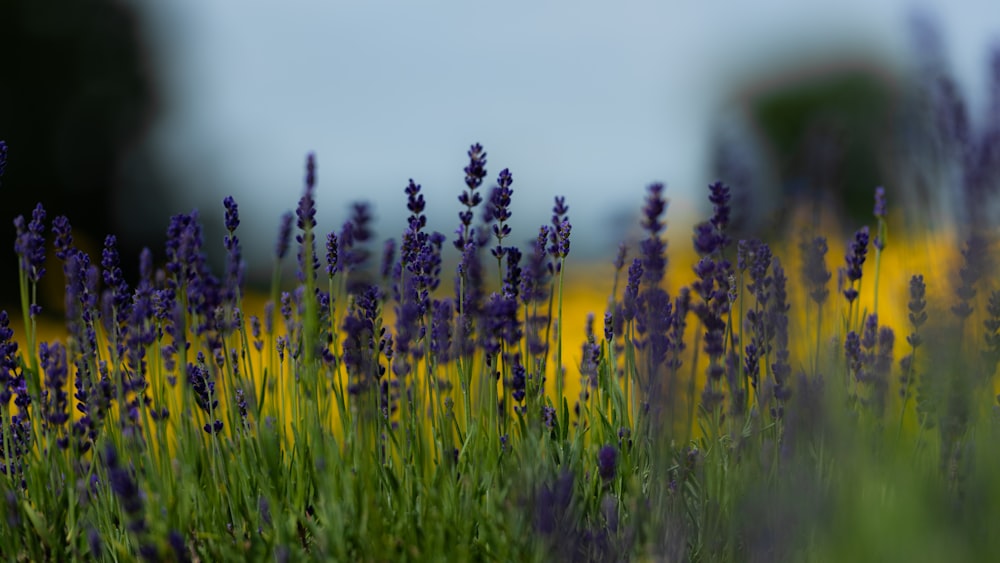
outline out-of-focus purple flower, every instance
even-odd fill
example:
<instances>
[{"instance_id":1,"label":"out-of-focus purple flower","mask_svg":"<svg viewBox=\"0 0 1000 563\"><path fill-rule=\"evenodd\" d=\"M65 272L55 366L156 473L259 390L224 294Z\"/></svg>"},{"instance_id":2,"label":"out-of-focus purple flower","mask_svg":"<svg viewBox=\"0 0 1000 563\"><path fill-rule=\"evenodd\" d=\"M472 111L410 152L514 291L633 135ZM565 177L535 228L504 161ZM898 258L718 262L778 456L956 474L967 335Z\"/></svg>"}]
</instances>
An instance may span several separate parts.
<instances>
[{"instance_id":1,"label":"out-of-focus purple flower","mask_svg":"<svg viewBox=\"0 0 1000 563\"><path fill-rule=\"evenodd\" d=\"M830 294L827 286L832 274L826 269L825 256L828 250L826 239L822 237L816 237L811 241L801 243L799 247L802 258L802 276L806 281L810 297L818 305L822 305Z\"/></svg>"},{"instance_id":2,"label":"out-of-focus purple flower","mask_svg":"<svg viewBox=\"0 0 1000 563\"><path fill-rule=\"evenodd\" d=\"M280 262L286 255L289 247L291 236L291 231L294 217L293 213L289 211L282 215L279 225L279 232L276 244L276 257Z\"/></svg>"},{"instance_id":3,"label":"out-of-focus purple flower","mask_svg":"<svg viewBox=\"0 0 1000 563\"><path fill-rule=\"evenodd\" d=\"M873 350L877 343L878 326L878 319L877 314L870 314L866 319L864 324L861 342L862 347L867 350Z\"/></svg>"},{"instance_id":4,"label":"out-of-focus purple flower","mask_svg":"<svg viewBox=\"0 0 1000 563\"><path fill-rule=\"evenodd\" d=\"M597 456L598 474L605 482L611 481L614 477L616 472L618 452L616 448L611 444L607 444L600 449Z\"/></svg>"},{"instance_id":5,"label":"out-of-focus purple flower","mask_svg":"<svg viewBox=\"0 0 1000 563\"><path fill-rule=\"evenodd\" d=\"M130 520L129 529L136 533L142 533L146 530L145 523L142 513L144 505L143 498L138 484L129 470L120 464L117 452L113 445L107 445L104 454L104 461L108 471L109 485L121 503L123 509Z\"/></svg>"},{"instance_id":6,"label":"out-of-focus purple flower","mask_svg":"<svg viewBox=\"0 0 1000 563\"><path fill-rule=\"evenodd\" d=\"M881 186L878 186L875 191L875 200L873 213L876 218L884 219L886 215L886 195L885 188Z\"/></svg>"},{"instance_id":7,"label":"out-of-focus purple flower","mask_svg":"<svg viewBox=\"0 0 1000 563\"><path fill-rule=\"evenodd\" d=\"M459 317L455 328L456 334L457 351L462 355L468 355L473 352L474 342L474 321L478 316L482 308L484 289L482 266L478 251L478 246L475 241L471 241L465 246L455 279L455 293L459 306Z\"/></svg>"},{"instance_id":8,"label":"out-of-focus purple flower","mask_svg":"<svg viewBox=\"0 0 1000 563\"><path fill-rule=\"evenodd\" d=\"M788 383L791 372L789 361L790 354L789 350L788 313L790 306L787 302L787 292L786 288L787 280L784 270L778 257L774 257L772 263L773 291L773 300L769 311L770 323L773 328L774 354L774 360L771 371L774 379L773 396L780 402L786 401L790 396L790 389ZM780 416L782 412L780 405L773 414Z\"/></svg>"},{"instance_id":9,"label":"out-of-focus purple flower","mask_svg":"<svg viewBox=\"0 0 1000 563\"><path fill-rule=\"evenodd\" d=\"M719 233L722 238L721 246L724 248L728 243L728 239L725 236L725 231L730 219L730 208L729 204L731 197L730 187L722 182L715 182L709 186L710 193L709 200L713 205L713 217L709 220Z\"/></svg>"},{"instance_id":10,"label":"out-of-focus purple flower","mask_svg":"<svg viewBox=\"0 0 1000 563\"><path fill-rule=\"evenodd\" d=\"M438 364L442 364L448 362L451 358L453 305L450 299L435 300L432 307L431 336L430 349Z\"/></svg>"},{"instance_id":11,"label":"out-of-focus purple flower","mask_svg":"<svg viewBox=\"0 0 1000 563\"><path fill-rule=\"evenodd\" d=\"M975 287L978 282L986 273L992 269L989 260L988 245L985 239L979 236L973 235L966 241L966 246L962 251L964 262L959 272L959 277L962 284L954 290L960 302L952 307L952 312L961 319L965 319L974 311L969 302L977 295Z\"/></svg>"},{"instance_id":12,"label":"out-of-focus purple flower","mask_svg":"<svg viewBox=\"0 0 1000 563\"><path fill-rule=\"evenodd\" d=\"M381 274L383 279L389 279L391 275L395 259L396 249L396 244L395 239L390 238L385 241L383 247L382 265Z\"/></svg>"},{"instance_id":13,"label":"out-of-focus purple flower","mask_svg":"<svg viewBox=\"0 0 1000 563\"><path fill-rule=\"evenodd\" d=\"M341 270L348 273L363 269L370 258L371 253L366 244L374 235L371 228L372 217L369 204L365 202L354 202L351 207L351 214L349 218L342 226L339 236L339 266ZM364 290L367 284L363 279L348 285L353 294Z\"/></svg>"},{"instance_id":14,"label":"out-of-focus purple flower","mask_svg":"<svg viewBox=\"0 0 1000 563\"><path fill-rule=\"evenodd\" d=\"M11 387L17 375L18 363L17 351L19 345L13 338L14 332L9 325L9 318L6 310L0 310L0 405L7 405L12 395Z\"/></svg>"},{"instance_id":15,"label":"out-of-focus purple flower","mask_svg":"<svg viewBox=\"0 0 1000 563\"><path fill-rule=\"evenodd\" d=\"M556 420L556 412L555 408L547 405L542 406L542 420L545 426L550 429L554 427Z\"/></svg>"},{"instance_id":16,"label":"out-of-focus purple flower","mask_svg":"<svg viewBox=\"0 0 1000 563\"><path fill-rule=\"evenodd\" d=\"M101 536L97 529L91 526L92 527L88 527L87 536L87 541L90 552L90 557L95 560L100 559L103 553L103 544Z\"/></svg>"},{"instance_id":17,"label":"out-of-focus purple flower","mask_svg":"<svg viewBox=\"0 0 1000 563\"><path fill-rule=\"evenodd\" d=\"M519 295L522 275L522 270L520 266L520 262L522 255L520 250L515 247L509 247L506 252L507 262L507 266L503 280L502 294L507 297L516 299Z\"/></svg>"},{"instance_id":18,"label":"out-of-focus purple flower","mask_svg":"<svg viewBox=\"0 0 1000 563\"><path fill-rule=\"evenodd\" d=\"M666 251L666 245L659 234L664 230L666 225L662 217L665 213L667 206L667 200L663 197L664 185L660 183L654 183L648 187L648 191L643 209L642 227L648 232L648 237L640 243L644 279L650 287L658 286L664 277L667 264Z\"/></svg>"},{"instance_id":19,"label":"out-of-focus purple flower","mask_svg":"<svg viewBox=\"0 0 1000 563\"><path fill-rule=\"evenodd\" d=\"M518 304L516 298L508 298L496 293L492 293L485 307L483 319L484 328L483 333L483 349L489 354L495 354L499 352L503 343L513 347L520 339L522 334L520 323L517 318Z\"/></svg>"},{"instance_id":20,"label":"out-of-focus purple flower","mask_svg":"<svg viewBox=\"0 0 1000 563\"><path fill-rule=\"evenodd\" d=\"M892 348L896 341L896 337L892 330L892 327L884 326L879 328L878 335L878 354L875 359L875 372L879 375L881 383L885 383L887 377L892 366Z\"/></svg>"},{"instance_id":21,"label":"out-of-focus purple flower","mask_svg":"<svg viewBox=\"0 0 1000 563\"><path fill-rule=\"evenodd\" d=\"M191 561L189 551L186 545L184 536L178 531L174 529L171 529L168 534L168 543L176 559L180 563L187 563Z\"/></svg>"},{"instance_id":22,"label":"out-of-focus purple flower","mask_svg":"<svg viewBox=\"0 0 1000 563\"><path fill-rule=\"evenodd\" d=\"M27 275L30 282L37 283L45 274L44 264L46 256L44 235L46 214L42 204L38 203L32 213L32 220L26 224L23 216L19 215L14 221L16 236L14 249L20 260L20 266Z\"/></svg>"},{"instance_id":23,"label":"out-of-focus purple flower","mask_svg":"<svg viewBox=\"0 0 1000 563\"><path fill-rule=\"evenodd\" d=\"M752 341L744 347L744 374L749 378L751 383L754 388L757 388L758 384L758 369L759 365L758 360L758 350L756 345Z\"/></svg>"},{"instance_id":24,"label":"out-of-focus purple flower","mask_svg":"<svg viewBox=\"0 0 1000 563\"><path fill-rule=\"evenodd\" d=\"M248 405L245 394L242 388L236 388L236 401L239 414L242 421L245 426L248 422L247 420L248 412Z\"/></svg>"},{"instance_id":25,"label":"out-of-focus purple flower","mask_svg":"<svg viewBox=\"0 0 1000 563\"><path fill-rule=\"evenodd\" d=\"M251 334L253 338L253 345L258 352L262 351L263 343L261 334L262 332L261 318L256 315L250 315Z\"/></svg>"},{"instance_id":26,"label":"out-of-focus purple flower","mask_svg":"<svg viewBox=\"0 0 1000 563\"><path fill-rule=\"evenodd\" d=\"M526 395L526 386L527 380L526 371L524 367L520 362L519 356L514 364L510 383L511 395L514 402L519 403L523 403Z\"/></svg>"},{"instance_id":27,"label":"out-of-focus purple flower","mask_svg":"<svg viewBox=\"0 0 1000 563\"><path fill-rule=\"evenodd\" d=\"M68 406L68 395L64 389L68 375L67 356L65 348L59 343L48 344L43 341L39 347L39 357L41 366L45 373L45 389L44 394L46 398L43 406L46 420L52 426L58 428L64 426L69 419ZM60 447L66 447L61 442Z\"/></svg>"},{"instance_id":28,"label":"out-of-focus purple flower","mask_svg":"<svg viewBox=\"0 0 1000 563\"><path fill-rule=\"evenodd\" d=\"M627 254L627 246L624 242L620 242L618 247L615 259L613 263L616 272L623 270Z\"/></svg>"},{"instance_id":29,"label":"out-of-focus purple flower","mask_svg":"<svg viewBox=\"0 0 1000 563\"><path fill-rule=\"evenodd\" d=\"M693 243L697 253L704 257L724 250L729 243L729 239L724 230L729 222L730 209L728 204L730 197L730 191L727 185L717 181L709 186L710 193L709 199L713 206L713 215L710 220L697 224L694 229Z\"/></svg>"},{"instance_id":30,"label":"out-of-focus purple flower","mask_svg":"<svg viewBox=\"0 0 1000 563\"><path fill-rule=\"evenodd\" d=\"M316 165L314 153L309 153L307 157L306 166L305 190L299 202L296 212L297 219L296 224L301 233L296 235L296 242L299 243L298 257L299 267L298 275L301 282L305 282L308 276L312 277L319 268L319 258L316 251L315 242L316 208L315 203ZM307 253L307 248L312 264L304 263Z\"/></svg>"},{"instance_id":31,"label":"out-of-focus purple flower","mask_svg":"<svg viewBox=\"0 0 1000 563\"><path fill-rule=\"evenodd\" d=\"M152 287L153 281L153 255L151 250L147 247L144 247L140 252L139 263L140 283L146 284L147 286Z\"/></svg>"},{"instance_id":32,"label":"out-of-focus purple flower","mask_svg":"<svg viewBox=\"0 0 1000 563\"><path fill-rule=\"evenodd\" d=\"M698 224L694 228L694 233L692 238L694 247L699 256L705 257L714 253L719 246L719 238L713 226L710 222L706 221Z\"/></svg>"},{"instance_id":33,"label":"out-of-focus purple flower","mask_svg":"<svg viewBox=\"0 0 1000 563\"><path fill-rule=\"evenodd\" d=\"M542 225L539 230L539 234L533 242L525 267L522 272L520 288L520 295L524 304L528 305L542 301L547 297L548 275L546 267L546 242L548 238L549 229L546 225Z\"/></svg>"},{"instance_id":34,"label":"out-of-focus purple flower","mask_svg":"<svg viewBox=\"0 0 1000 563\"><path fill-rule=\"evenodd\" d=\"M752 285L761 285L767 276L767 271L771 265L772 255L769 245L762 241L755 240L750 243L750 266L749 271ZM753 293L758 294L767 288L749 288Z\"/></svg>"},{"instance_id":35,"label":"out-of-focus purple flower","mask_svg":"<svg viewBox=\"0 0 1000 563\"><path fill-rule=\"evenodd\" d=\"M646 200L643 211L642 227L653 237L658 236L664 229L666 225L662 219L667 207L667 201L663 196L664 184L660 183L653 183L648 187Z\"/></svg>"},{"instance_id":36,"label":"out-of-focus purple flower","mask_svg":"<svg viewBox=\"0 0 1000 563\"><path fill-rule=\"evenodd\" d=\"M910 323L913 325L915 333L926 321L928 316L925 310L926 304L925 296L926 290L923 275L913 275L909 284L910 298L908 305ZM908 338L909 343L914 347L919 346L919 337L915 334Z\"/></svg>"},{"instance_id":37,"label":"out-of-focus purple flower","mask_svg":"<svg viewBox=\"0 0 1000 563\"><path fill-rule=\"evenodd\" d=\"M880 252L885 249L887 228L886 225L886 195L884 187L880 186L875 189L875 202L873 212L878 221L877 229L872 241L873 247Z\"/></svg>"}]
</instances>

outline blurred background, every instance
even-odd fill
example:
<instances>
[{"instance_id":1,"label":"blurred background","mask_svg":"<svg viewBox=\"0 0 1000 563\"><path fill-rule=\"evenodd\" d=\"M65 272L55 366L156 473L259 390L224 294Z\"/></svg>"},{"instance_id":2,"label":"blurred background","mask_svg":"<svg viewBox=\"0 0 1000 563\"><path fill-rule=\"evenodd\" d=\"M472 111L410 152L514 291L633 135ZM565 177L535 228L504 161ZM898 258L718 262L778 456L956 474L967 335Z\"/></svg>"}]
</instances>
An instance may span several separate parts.
<instances>
[{"instance_id":1,"label":"blurred background","mask_svg":"<svg viewBox=\"0 0 1000 563\"><path fill-rule=\"evenodd\" d=\"M970 176L952 166L925 166L931 152L937 163L944 134L987 137L983 123L1000 123L1000 64L991 63L992 48L1000 44L1000 12L989 2L846 1L835 3L764 0L720 6L675 2L456 2L212 1L0 0L0 137L10 145L0 220L6 228L1 294L7 303L17 299L12 219L42 201L50 213L70 215L77 241L97 256L105 234L118 233L126 274L134 275L137 252L148 245L160 259L168 217L199 207L213 258L222 262L222 197L233 194L241 206L241 231L250 279L266 280L281 212L293 209L302 190L306 153L317 153L319 230L339 229L353 200L372 202L380 237L399 237L407 214L403 190L410 178L423 185L430 228L451 235L456 227L468 145L480 141L488 151L488 187L505 166L513 172L513 240L528 240L549 218L553 195L568 196L576 258L610 261L618 241L632 236L645 188L651 181L665 181L670 201L668 236L674 245L689 245L691 226L705 215L705 185L718 178L734 185L739 230L774 234L796 201L809 200L842 213L850 229L870 219L873 188L884 183L892 201L939 212L919 216L922 222L944 222L957 205L940 183ZM984 147L981 168L1000 159ZM961 109L937 119L952 98ZM942 88L938 76L954 76L953 88ZM62 276L50 276L57 296Z\"/></svg>"}]
</instances>

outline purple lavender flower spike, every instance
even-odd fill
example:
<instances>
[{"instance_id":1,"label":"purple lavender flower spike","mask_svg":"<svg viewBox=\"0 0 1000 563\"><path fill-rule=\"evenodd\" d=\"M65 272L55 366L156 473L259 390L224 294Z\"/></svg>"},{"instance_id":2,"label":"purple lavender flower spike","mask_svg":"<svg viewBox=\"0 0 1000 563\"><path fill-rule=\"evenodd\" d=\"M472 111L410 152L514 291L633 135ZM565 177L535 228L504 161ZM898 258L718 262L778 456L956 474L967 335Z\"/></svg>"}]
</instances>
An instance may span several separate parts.
<instances>
[{"instance_id":1,"label":"purple lavender flower spike","mask_svg":"<svg viewBox=\"0 0 1000 563\"><path fill-rule=\"evenodd\" d=\"M572 227L568 219L564 219L560 224L557 232L558 236L557 254L561 258L565 258L568 256L570 247L570 235Z\"/></svg>"},{"instance_id":2,"label":"purple lavender flower spike","mask_svg":"<svg viewBox=\"0 0 1000 563\"><path fill-rule=\"evenodd\" d=\"M444 300L434 300L432 308L431 336L430 349L438 364L443 364L451 360L453 306L451 300L446 299Z\"/></svg>"},{"instance_id":3,"label":"purple lavender flower spike","mask_svg":"<svg viewBox=\"0 0 1000 563\"><path fill-rule=\"evenodd\" d=\"M383 279L389 279L392 273L393 266L395 261L396 247L395 239L389 238L384 243L383 250L381 274Z\"/></svg>"},{"instance_id":4,"label":"purple lavender flower spike","mask_svg":"<svg viewBox=\"0 0 1000 563\"><path fill-rule=\"evenodd\" d=\"M965 248L961 251L964 259L964 263L959 272L960 286L954 290L959 302L952 307L952 312L961 319L965 319L974 312L971 303L977 293L975 286L991 269L988 244L985 239L979 236L973 235L967 240Z\"/></svg>"},{"instance_id":5,"label":"purple lavender flower spike","mask_svg":"<svg viewBox=\"0 0 1000 563\"><path fill-rule=\"evenodd\" d=\"M565 203L565 197L559 196L554 198L553 214L549 231L549 246L548 251L552 259L549 264L549 271L553 274L561 272L561 262L560 258L565 258L569 250L569 234L571 230L571 225L567 215L569 208Z\"/></svg>"},{"instance_id":6,"label":"purple lavender flower spike","mask_svg":"<svg viewBox=\"0 0 1000 563\"><path fill-rule=\"evenodd\" d=\"M276 250L275 255L279 261L283 259L287 253L290 244L292 223L295 215L289 211L282 215L279 227L279 233L276 244Z\"/></svg>"},{"instance_id":7,"label":"purple lavender flower spike","mask_svg":"<svg viewBox=\"0 0 1000 563\"><path fill-rule=\"evenodd\" d=\"M598 453L597 459L598 471L599 476L606 482L611 481L614 477L616 472L618 452L616 448L611 444L607 444L602 447Z\"/></svg>"},{"instance_id":8,"label":"purple lavender flower spike","mask_svg":"<svg viewBox=\"0 0 1000 563\"><path fill-rule=\"evenodd\" d=\"M457 200L467 209L459 213L461 225L457 232L458 236L454 243L455 247L460 251L464 251L469 242L474 242L470 229L473 217L473 209L481 203L483 198L480 192L476 191L480 186L487 173L485 168L487 155L480 144L476 143L468 150L469 164L464 168L465 176L466 190L461 193Z\"/></svg>"},{"instance_id":9,"label":"purple lavender flower spike","mask_svg":"<svg viewBox=\"0 0 1000 563\"><path fill-rule=\"evenodd\" d=\"M479 187L486 175L486 171L485 166L487 161L486 158L487 154L479 143L475 143L469 149L468 154L470 161L469 165L464 170L466 177L465 183L469 189L473 190Z\"/></svg>"},{"instance_id":10,"label":"purple lavender flower spike","mask_svg":"<svg viewBox=\"0 0 1000 563\"><path fill-rule=\"evenodd\" d=\"M498 177L498 185L491 193L489 204L491 218L487 221L495 221L492 231L497 240L497 246L491 251L496 258L501 258L506 250L502 245L503 239L510 235L511 229L507 222L512 216L509 208L513 191L510 187L513 180L509 170L505 168L500 173Z\"/></svg>"},{"instance_id":11,"label":"purple lavender flower spike","mask_svg":"<svg viewBox=\"0 0 1000 563\"><path fill-rule=\"evenodd\" d=\"M113 304L118 316L119 322L123 322L128 316L129 312L130 292L119 264L119 254L117 250L117 238L113 235L108 235L105 240L104 249L102 253L103 278L106 285L111 289Z\"/></svg>"},{"instance_id":12,"label":"purple lavender flower spike","mask_svg":"<svg viewBox=\"0 0 1000 563\"><path fill-rule=\"evenodd\" d=\"M18 367L18 360L17 355L18 343L14 339L14 331L9 326L9 318L6 310L0 310L0 405L7 405L12 395L12 386L16 377L16 371Z\"/></svg>"},{"instance_id":13,"label":"purple lavender flower spike","mask_svg":"<svg viewBox=\"0 0 1000 563\"><path fill-rule=\"evenodd\" d=\"M635 258L629 268L628 273L628 279L623 299L623 314L626 322L631 322L636 315L640 280L643 274L643 267L641 258Z\"/></svg>"},{"instance_id":14,"label":"purple lavender flower spike","mask_svg":"<svg viewBox=\"0 0 1000 563\"><path fill-rule=\"evenodd\" d=\"M642 255L644 275L644 280L652 287L658 286L664 277L667 261L665 254L666 246L660 235L666 225L662 218L667 208L667 200L663 197L664 185L660 183L654 183L648 187L648 192L643 210L642 226L648 233L648 238L640 242L640 250Z\"/></svg>"},{"instance_id":15,"label":"purple lavender flower spike","mask_svg":"<svg viewBox=\"0 0 1000 563\"><path fill-rule=\"evenodd\" d=\"M338 271L339 261L339 242L335 232L331 231L327 236L326 243L326 248L327 272L329 276L333 276Z\"/></svg>"},{"instance_id":16,"label":"purple lavender flower spike","mask_svg":"<svg viewBox=\"0 0 1000 563\"><path fill-rule=\"evenodd\" d=\"M142 495L138 485L130 471L120 465L117 452L113 445L108 445L104 453L104 462L108 469L109 483L111 488L121 503L123 508L130 521L128 528L133 532L141 533L146 530L144 519L142 515L144 504Z\"/></svg>"},{"instance_id":17,"label":"purple lavender flower spike","mask_svg":"<svg viewBox=\"0 0 1000 563\"><path fill-rule=\"evenodd\" d=\"M627 254L627 246L624 242L620 242L618 247L615 259L613 265L616 272L622 270L624 267Z\"/></svg>"},{"instance_id":18,"label":"purple lavender flower spike","mask_svg":"<svg viewBox=\"0 0 1000 563\"><path fill-rule=\"evenodd\" d=\"M862 275L862 266L865 260L867 252L867 248L870 237L868 227L866 225L857 231L850 246L850 254L846 256L847 266L847 275L849 280L853 282L859 280Z\"/></svg>"},{"instance_id":19,"label":"purple lavender flower spike","mask_svg":"<svg viewBox=\"0 0 1000 563\"><path fill-rule=\"evenodd\" d=\"M875 201L873 213L876 218L884 219L886 215L886 197L885 188L881 186L878 186L875 191Z\"/></svg>"},{"instance_id":20,"label":"purple lavender flower spike","mask_svg":"<svg viewBox=\"0 0 1000 563\"><path fill-rule=\"evenodd\" d=\"M729 186L721 182L715 182L709 186L710 193L709 200L713 205L713 215L710 222L720 233L724 233L730 219L730 209L729 202L731 198L731 192ZM728 240L723 238L723 247L727 244Z\"/></svg>"},{"instance_id":21,"label":"purple lavender flower spike","mask_svg":"<svg viewBox=\"0 0 1000 563\"><path fill-rule=\"evenodd\" d=\"M47 397L43 406L46 420L52 427L59 428L64 426L69 419L68 404L68 395L64 389L67 380L68 372L66 349L58 343L48 344L44 342L39 345L39 358L45 374L45 396ZM59 447L65 449L68 445L68 441L64 437L59 439Z\"/></svg>"},{"instance_id":22,"label":"purple lavender flower spike","mask_svg":"<svg viewBox=\"0 0 1000 563\"><path fill-rule=\"evenodd\" d=\"M407 197L407 208L411 213L408 221L409 227L416 231L422 230L426 225L426 217L423 213L425 206L425 200L423 196L420 192L421 186L415 183L411 177L405 190Z\"/></svg>"},{"instance_id":23,"label":"purple lavender flower spike","mask_svg":"<svg viewBox=\"0 0 1000 563\"><path fill-rule=\"evenodd\" d=\"M44 224L46 214L42 204L38 203L32 213L32 220L26 224L23 216L19 216L14 220L17 236L15 240L15 252L19 256L21 268L27 273L30 282L37 283L44 275L46 271L44 265L46 255L45 251Z\"/></svg>"},{"instance_id":24,"label":"purple lavender flower spike","mask_svg":"<svg viewBox=\"0 0 1000 563\"><path fill-rule=\"evenodd\" d=\"M811 299L819 305L823 305L829 294L827 286L832 274L826 269L825 256L828 250L826 239L822 237L815 237L812 241L800 243L800 252L802 256L802 276L806 281Z\"/></svg>"},{"instance_id":25,"label":"purple lavender flower spike","mask_svg":"<svg viewBox=\"0 0 1000 563\"><path fill-rule=\"evenodd\" d=\"M53 220L51 229L55 251L55 255L61 260L65 260L73 246L72 230L68 217L60 215Z\"/></svg>"},{"instance_id":26,"label":"purple lavender flower spike","mask_svg":"<svg viewBox=\"0 0 1000 563\"><path fill-rule=\"evenodd\" d=\"M926 287L922 275L913 275L909 284L910 291L910 300L908 304L909 316L909 320L916 330L926 322L928 316L925 310L926 302L925 298L926 292ZM917 345L910 341L913 346Z\"/></svg>"},{"instance_id":27,"label":"purple lavender flower spike","mask_svg":"<svg viewBox=\"0 0 1000 563\"><path fill-rule=\"evenodd\" d=\"M232 234L240 224L237 204L232 196L228 196L224 198L223 202L225 209L224 221L226 229Z\"/></svg>"}]
</instances>

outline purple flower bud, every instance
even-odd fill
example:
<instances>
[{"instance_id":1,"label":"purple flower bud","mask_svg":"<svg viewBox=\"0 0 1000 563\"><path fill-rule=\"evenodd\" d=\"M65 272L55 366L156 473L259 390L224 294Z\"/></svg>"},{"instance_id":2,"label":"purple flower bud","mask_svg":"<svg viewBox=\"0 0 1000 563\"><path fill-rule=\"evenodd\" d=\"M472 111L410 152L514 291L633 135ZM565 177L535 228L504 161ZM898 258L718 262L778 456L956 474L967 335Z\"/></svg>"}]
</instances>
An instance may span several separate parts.
<instances>
[{"instance_id":1,"label":"purple flower bud","mask_svg":"<svg viewBox=\"0 0 1000 563\"><path fill-rule=\"evenodd\" d=\"M223 201L225 209L224 221L226 228L230 233L234 232L240 223L237 204L232 196L227 196Z\"/></svg>"},{"instance_id":2,"label":"purple flower bud","mask_svg":"<svg viewBox=\"0 0 1000 563\"><path fill-rule=\"evenodd\" d=\"M823 304L829 294L827 286L832 274L826 269L825 256L828 250L826 239L822 237L816 237L812 241L800 243L799 247L802 258L802 276L806 280L810 298L819 305Z\"/></svg>"},{"instance_id":3,"label":"purple flower bud","mask_svg":"<svg viewBox=\"0 0 1000 563\"><path fill-rule=\"evenodd\" d=\"M475 143L469 149L468 154L470 161L469 165L465 167L464 171L466 175L466 184L470 191L479 187L486 175L486 171L485 166L487 162L486 158L487 154L479 143Z\"/></svg>"},{"instance_id":4,"label":"purple flower bud","mask_svg":"<svg viewBox=\"0 0 1000 563\"><path fill-rule=\"evenodd\" d=\"M27 273L30 282L37 283L45 274L44 262L46 257L44 233L45 229L44 224L46 214L42 204L38 203L32 213L32 220L26 224L23 216L18 216L14 221L17 235L15 241L15 253L19 256L21 268Z\"/></svg>"},{"instance_id":5,"label":"purple flower bud","mask_svg":"<svg viewBox=\"0 0 1000 563\"><path fill-rule=\"evenodd\" d=\"M846 256L847 269L846 270L848 280L852 283L862 278L862 267L866 257L869 240L869 228L866 225L856 232L854 237L849 246L849 250Z\"/></svg>"},{"instance_id":6,"label":"purple flower bud","mask_svg":"<svg viewBox=\"0 0 1000 563\"><path fill-rule=\"evenodd\" d=\"M606 482L612 480L615 475L617 463L617 450L612 444L607 444L600 449L597 460L598 468L598 472L601 478Z\"/></svg>"},{"instance_id":7,"label":"purple flower bud","mask_svg":"<svg viewBox=\"0 0 1000 563\"><path fill-rule=\"evenodd\" d=\"M875 201L873 213L876 218L884 219L886 215L886 196L884 187L880 186L875 189Z\"/></svg>"},{"instance_id":8,"label":"purple flower bud","mask_svg":"<svg viewBox=\"0 0 1000 563\"><path fill-rule=\"evenodd\" d=\"M53 220L51 229L54 240L55 254L61 261L66 259L73 245L73 241L70 222L66 216L58 216Z\"/></svg>"},{"instance_id":9,"label":"purple flower bud","mask_svg":"<svg viewBox=\"0 0 1000 563\"><path fill-rule=\"evenodd\" d=\"M279 233L276 245L276 256L279 261L283 259L287 253L290 244L292 223L295 215L291 212L287 212L282 215L279 227Z\"/></svg>"},{"instance_id":10,"label":"purple flower bud","mask_svg":"<svg viewBox=\"0 0 1000 563\"><path fill-rule=\"evenodd\" d=\"M915 275L911 278L910 285L910 300L908 304L909 314L909 320L916 330L927 320L928 316L925 310L926 304L925 296L926 288L923 275Z\"/></svg>"}]
</instances>

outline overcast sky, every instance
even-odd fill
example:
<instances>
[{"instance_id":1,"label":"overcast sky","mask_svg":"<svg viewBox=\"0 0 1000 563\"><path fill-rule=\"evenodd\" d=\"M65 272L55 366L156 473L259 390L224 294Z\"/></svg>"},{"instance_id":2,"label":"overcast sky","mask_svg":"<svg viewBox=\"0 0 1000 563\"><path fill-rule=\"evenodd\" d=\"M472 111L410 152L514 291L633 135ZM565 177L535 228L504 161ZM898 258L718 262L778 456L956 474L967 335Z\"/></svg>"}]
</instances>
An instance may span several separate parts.
<instances>
[{"instance_id":1,"label":"overcast sky","mask_svg":"<svg viewBox=\"0 0 1000 563\"><path fill-rule=\"evenodd\" d=\"M654 180L667 182L672 226L681 224L704 194L711 127L734 82L810 57L856 55L901 65L909 51L907 17L916 5L937 16L955 68L973 95L982 85L986 48L1000 38L1000 11L989 1L916 4L899 0L820 2L757 0L742 2L639 1L507 2L384 1L134 0L145 10L164 91L164 112L150 139L176 181L190 190L176 195L178 211L197 206L209 214L227 193L240 201L249 250L270 249L280 213L293 208L301 192L305 154L315 150L318 160L320 229L338 228L350 201L364 199L374 203L381 236L398 236L406 214L403 190L409 177L423 185L432 228L450 234L455 229L467 147L478 140L488 151L490 184L504 166L513 173L515 236L526 240L548 216L553 195L567 195L578 240L610 255L616 242L607 238L610 218L637 213L645 186ZM672 239L687 240L688 231L672 231Z\"/></svg>"}]
</instances>

